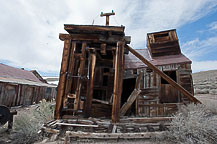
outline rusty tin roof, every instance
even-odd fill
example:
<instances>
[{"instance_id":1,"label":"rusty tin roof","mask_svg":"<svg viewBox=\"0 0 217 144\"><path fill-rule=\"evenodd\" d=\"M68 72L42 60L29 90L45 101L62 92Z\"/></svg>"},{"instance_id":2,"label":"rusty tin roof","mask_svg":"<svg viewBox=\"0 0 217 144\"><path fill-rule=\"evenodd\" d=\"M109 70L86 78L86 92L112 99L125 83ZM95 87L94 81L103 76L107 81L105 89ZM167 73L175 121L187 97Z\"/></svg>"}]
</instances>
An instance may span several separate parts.
<instances>
[{"instance_id":1,"label":"rusty tin roof","mask_svg":"<svg viewBox=\"0 0 217 144\"><path fill-rule=\"evenodd\" d=\"M20 69L5 65L6 64L1 64L0 62L0 77L8 78L19 79L32 81L37 82L41 82L32 72L25 70Z\"/></svg>"},{"instance_id":2,"label":"rusty tin roof","mask_svg":"<svg viewBox=\"0 0 217 144\"><path fill-rule=\"evenodd\" d=\"M134 49L150 62L155 65L158 66L173 64L190 63L191 63L191 59L190 61L184 54L172 55L156 57L152 58L149 53L148 49L144 48L146 49ZM125 69L136 69L148 67L146 65L131 53L127 54L129 55L125 55Z\"/></svg>"}]
</instances>

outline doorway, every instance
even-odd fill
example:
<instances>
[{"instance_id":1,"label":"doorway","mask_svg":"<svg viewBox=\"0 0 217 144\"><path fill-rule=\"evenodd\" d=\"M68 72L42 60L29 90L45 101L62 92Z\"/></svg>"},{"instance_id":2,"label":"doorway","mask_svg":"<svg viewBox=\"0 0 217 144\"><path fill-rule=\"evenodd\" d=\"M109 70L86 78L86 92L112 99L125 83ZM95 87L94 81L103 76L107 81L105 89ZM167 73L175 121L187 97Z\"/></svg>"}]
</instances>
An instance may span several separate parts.
<instances>
[{"instance_id":1,"label":"doorway","mask_svg":"<svg viewBox=\"0 0 217 144\"><path fill-rule=\"evenodd\" d=\"M135 87L136 82L136 78L131 78L129 79L124 79L123 82L122 94L121 99L121 108L122 106L127 100L133 91ZM126 114L132 113L135 114L135 102L134 102L131 107Z\"/></svg>"}]
</instances>

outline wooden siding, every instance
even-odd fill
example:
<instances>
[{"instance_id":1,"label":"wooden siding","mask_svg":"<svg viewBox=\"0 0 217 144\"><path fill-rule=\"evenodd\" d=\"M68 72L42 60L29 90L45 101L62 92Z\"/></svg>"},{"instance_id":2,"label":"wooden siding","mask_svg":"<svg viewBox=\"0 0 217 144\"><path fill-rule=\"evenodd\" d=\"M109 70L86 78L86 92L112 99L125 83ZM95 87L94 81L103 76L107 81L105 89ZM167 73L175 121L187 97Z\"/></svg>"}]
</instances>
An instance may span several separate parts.
<instances>
[{"instance_id":1,"label":"wooden siding","mask_svg":"<svg viewBox=\"0 0 217 144\"><path fill-rule=\"evenodd\" d=\"M4 83L0 82L0 105L4 105L9 107L30 105L35 103L39 103L40 100L45 99L48 101L49 101L55 98L56 94L56 88L52 87L43 87L27 85L15 84L8 83Z\"/></svg>"},{"instance_id":2,"label":"wooden siding","mask_svg":"<svg viewBox=\"0 0 217 144\"><path fill-rule=\"evenodd\" d=\"M124 74L125 78L126 79L132 77L136 77L140 71L144 74L141 80L140 87L142 91L136 101L136 115L139 116L166 116L170 115L176 111L177 110L177 106L185 103L189 103L190 101L179 92L179 91L169 84L161 84L161 77L148 68L141 68L143 69L126 70ZM188 91L193 94L193 85L191 71L191 64L170 64L172 65L156 66L162 71L175 71L176 73L176 78L178 83L182 86Z\"/></svg>"}]
</instances>

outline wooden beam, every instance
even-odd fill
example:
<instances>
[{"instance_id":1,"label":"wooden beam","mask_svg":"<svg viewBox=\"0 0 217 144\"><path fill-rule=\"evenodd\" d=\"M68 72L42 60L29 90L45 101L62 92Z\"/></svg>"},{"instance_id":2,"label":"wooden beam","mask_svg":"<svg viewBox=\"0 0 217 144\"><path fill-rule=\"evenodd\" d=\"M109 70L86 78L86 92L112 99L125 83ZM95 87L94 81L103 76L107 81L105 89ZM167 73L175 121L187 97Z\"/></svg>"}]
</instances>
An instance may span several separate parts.
<instances>
[{"instance_id":1,"label":"wooden beam","mask_svg":"<svg viewBox=\"0 0 217 144\"><path fill-rule=\"evenodd\" d=\"M119 122L120 120L120 105L122 90L123 73L124 67L124 47L125 43L121 41L117 43L117 46L115 60L115 71L114 82L113 97L112 114L112 122L115 123Z\"/></svg>"},{"instance_id":2,"label":"wooden beam","mask_svg":"<svg viewBox=\"0 0 217 144\"><path fill-rule=\"evenodd\" d=\"M69 65L68 68L68 72L66 78L67 76L66 81L64 96L63 103L63 107L66 107L67 103L67 96L70 92L72 87L71 88L72 83L72 79L71 76L73 76L74 72L74 52L76 48L76 43L74 42L72 42L71 47L68 65Z\"/></svg>"},{"instance_id":3,"label":"wooden beam","mask_svg":"<svg viewBox=\"0 0 217 144\"><path fill-rule=\"evenodd\" d=\"M83 74L84 69L85 65L86 51L86 45L87 45L84 41L82 44L81 55L80 60L80 64L78 74L78 76L82 76ZM79 78L77 82L76 94L75 92L76 96L74 106L74 110L78 110L79 109L80 99L80 93L82 82L81 78Z\"/></svg>"},{"instance_id":4,"label":"wooden beam","mask_svg":"<svg viewBox=\"0 0 217 144\"><path fill-rule=\"evenodd\" d=\"M158 74L170 84L175 88L176 88L184 95L189 98L192 102L197 103L202 103L197 99L190 93L186 90L180 85L173 80L171 78L161 71L147 60L141 55L132 48L130 46L126 45L126 48L134 55L138 58L145 64L155 72Z\"/></svg>"},{"instance_id":5,"label":"wooden beam","mask_svg":"<svg viewBox=\"0 0 217 144\"><path fill-rule=\"evenodd\" d=\"M170 121L174 118L172 117L149 117L151 118L144 117L146 118L142 117L138 118L139 117L135 117L133 118L129 118L121 119L121 123L127 122L130 123L128 122L135 123L144 123L142 124L147 123L156 123L161 122Z\"/></svg>"},{"instance_id":6,"label":"wooden beam","mask_svg":"<svg viewBox=\"0 0 217 144\"><path fill-rule=\"evenodd\" d=\"M66 79L66 75L68 64L69 54L70 48L70 44L71 40L69 39L68 39L64 41L64 46L62 58L61 68L60 72L58 88L57 92L56 101L56 105L54 117L55 119L59 119L60 117L61 110L62 104L62 99L64 95L65 83Z\"/></svg>"},{"instance_id":7,"label":"wooden beam","mask_svg":"<svg viewBox=\"0 0 217 144\"><path fill-rule=\"evenodd\" d=\"M107 26L91 25L77 25L69 24L65 24L64 27L65 30L70 33L99 33L108 32L112 32L120 34L123 34L124 36L124 31L125 27L123 26Z\"/></svg>"},{"instance_id":8,"label":"wooden beam","mask_svg":"<svg viewBox=\"0 0 217 144\"><path fill-rule=\"evenodd\" d=\"M98 133L82 132L78 132L66 131L66 135L68 135L68 137L73 138L71 137L78 138L95 139L99 139L103 140L110 139L137 139L135 138L144 139L153 139L161 136L162 138L162 135L166 132L148 132L126 133Z\"/></svg>"},{"instance_id":9,"label":"wooden beam","mask_svg":"<svg viewBox=\"0 0 217 144\"><path fill-rule=\"evenodd\" d=\"M124 104L121 108L120 112L120 116L124 116L125 115L127 111L131 106L138 96L140 94L141 90L134 89L130 96L129 97L126 103L124 103Z\"/></svg>"},{"instance_id":10,"label":"wooden beam","mask_svg":"<svg viewBox=\"0 0 217 144\"><path fill-rule=\"evenodd\" d=\"M66 34L60 33L59 35L59 39L63 41L67 39L69 39L77 41L89 41L97 43L117 43L119 41L125 40L126 45L127 44L130 44L131 38L130 36L126 36L112 35L108 37L104 36L106 35L100 34Z\"/></svg>"},{"instance_id":11,"label":"wooden beam","mask_svg":"<svg viewBox=\"0 0 217 144\"><path fill-rule=\"evenodd\" d=\"M89 79L87 88L87 92L85 104L85 117L89 117L90 115L92 104L93 95L94 79L95 72L96 58L95 49L89 49L89 67L88 65L89 71Z\"/></svg>"},{"instance_id":12,"label":"wooden beam","mask_svg":"<svg viewBox=\"0 0 217 144\"><path fill-rule=\"evenodd\" d=\"M67 126L80 127L100 127L97 125L92 125L78 124L64 123L56 123L56 125L62 125Z\"/></svg>"}]
</instances>

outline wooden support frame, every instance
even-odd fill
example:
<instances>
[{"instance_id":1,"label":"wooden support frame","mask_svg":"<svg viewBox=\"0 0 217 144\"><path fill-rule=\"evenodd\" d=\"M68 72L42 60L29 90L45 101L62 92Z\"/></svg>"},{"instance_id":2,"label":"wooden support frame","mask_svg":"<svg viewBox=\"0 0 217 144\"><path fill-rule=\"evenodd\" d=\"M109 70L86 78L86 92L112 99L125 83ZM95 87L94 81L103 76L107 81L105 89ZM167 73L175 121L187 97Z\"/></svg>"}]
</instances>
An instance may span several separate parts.
<instances>
[{"instance_id":1,"label":"wooden support frame","mask_svg":"<svg viewBox=\"0 0 217 144\"><path fill-rule=\"evenodd\" d=\"M85 117L89 117L91 112L92 103L93 97L93 92L94 82L95 70L96 60L96 56L95 49L89 49L89 67L88 65L89 73L89 79L88 83L87 92L85 106Z\"/></svg>"},{"instance_id":2,"label":"wooden support frame","mask_svg":"<svg viewBox=\"0 0 217 144\"><path fill-rule=\"evenodd\" d=\"M112 35L108 37L102 34L66 34L60 33L59 35L59 39L63 41L67 39L69 39L77 41L84 41L100 43L115 43L122 40L125 40L125 43L128 44L130 43L131 39L131 38L132 37L128 36Z\"/></svg>"},{"instance_id":3,"label":"wooden support frame","mask_svg":"<svg viewBox=\"0 0 217 144\"><path fill-rule=\"evenodd\" d=\"M186 90L180 85L173 80L171 78L161 71L147 60L141 55L132 48L130 46L126 45L126 48L134 55L138 58L145 64L155 72L161 76L163 78L170 84L175 88L177 88L181 93L187 97L193 102L197 104L198 103L202 103L197 99L190 93Z\"/></svg>"},{"instance_id":4,"label":"wooden support frame","mask_svg":"<svg viewBox=\"0 0 217 144\"><path fill-rule=\"evenodd\" d=\"M70 45L71 41L70 39L66 39L64 42L64 46L63 51L61 67L60 74L59 82L58 87L56 99L56 105L54 117L55 119L59 119L60 118L60 114L62 105L62 99L64 95L65 86L66 78L66 74L68 66L68 62L70 50Z\"/></svg>"},{"instance_id":5,"label":"wooden support frame","mask_svg":"<svg viewBox=\"0 0 217 144\"><path fill-rule=\"evenodd\" d=\"M67 96L69 92L70 94L72 82L72 77L70 76L73 76L74 72L74 53L76 48L76 44L77 43L73 42L71 44L70 56L69 61L68 73L66 77L66 81L65 92L63 103L63 107L66 107L67 101Z\"/></svg>"},{"instance_id":6,"label":"wooden support frame","mask_svg":"<svg viewBox=\"0 0 217 144\"><path fill-rule=\"evenodd\" d=\"M76 94L76 96L74 104L74 110L78 110L79 109L80 99L80 94L82 82L81 77L83 74L84 69L85 65L86 51L86 47L87 45L84 41L82 44L81 55L80 60L80 64L78 74L79 78L80 77L77 82L77 86L75 94Z\"/></svg>"},{"instance_id":7,"label":"wooden support frame","mask_svg":"<svg viewBox=\"0 0 217 144\"><path fill-rule=\"evenodd\" d=\"M112 114L112 122L115 123L119 122L120 120L120 105L122 90L123 75L124 65L124 50L125 42L121 41L120 40L117 44L116 54L115 61L115 71L114 82L113 97Z\"/></svg>"}]
</instances>

